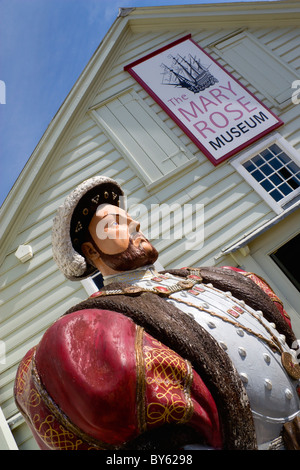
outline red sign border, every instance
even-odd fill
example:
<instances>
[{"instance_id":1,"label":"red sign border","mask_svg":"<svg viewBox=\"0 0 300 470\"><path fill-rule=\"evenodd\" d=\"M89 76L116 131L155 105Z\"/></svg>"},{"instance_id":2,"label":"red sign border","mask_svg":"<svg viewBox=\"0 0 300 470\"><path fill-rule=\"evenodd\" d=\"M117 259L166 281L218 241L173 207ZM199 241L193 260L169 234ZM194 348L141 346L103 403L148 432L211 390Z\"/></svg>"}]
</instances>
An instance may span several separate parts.
<instances>
[{"instance_id":1,"label":"red sign border","mask_svg":"<svg viewBox=\"0 0 300 470\"><path fill-rule=\"evenodd\" d=\"M216 166L231 157L235 155L274 130L277 129L285 123L268 108L250 91L244 86L229 72L204 50L192 39L192 35L189 34L181 38L129 64L124 67L124 70L128 72L147 92L161 107L185 133L191 140L215 166ZM231 78L235 82L240 86L277 120L277 123L262 132L229 152L219 159L216 159L185 125L165 104L157 95L140 77L133 69L137 65L187 40L190 40L195 45Z\"/></svg>"}]
</instances>

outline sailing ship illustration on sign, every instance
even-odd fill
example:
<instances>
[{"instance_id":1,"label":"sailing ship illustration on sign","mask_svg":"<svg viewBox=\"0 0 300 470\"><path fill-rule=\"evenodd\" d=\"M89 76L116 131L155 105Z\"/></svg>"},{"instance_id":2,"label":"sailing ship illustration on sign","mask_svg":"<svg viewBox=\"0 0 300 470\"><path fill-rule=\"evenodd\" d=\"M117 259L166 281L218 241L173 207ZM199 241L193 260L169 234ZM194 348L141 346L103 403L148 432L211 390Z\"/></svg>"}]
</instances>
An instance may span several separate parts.
<instances>
[{"instance_id":1,"label":"sailing ship illustration on sign","mask_svg":"<svg viewBox=\"0 0 300 470\"><path fill-rule=\"evenodd\" d=\"M160 64L164 69L162 80L162 85L170 85L188 89L196 94L217 83L218 81L198 59L189 55L189 60L179 55L175 56L170 55L167 57L173 60L171 66L164 64Z\"/></svg>"}]
</instances>

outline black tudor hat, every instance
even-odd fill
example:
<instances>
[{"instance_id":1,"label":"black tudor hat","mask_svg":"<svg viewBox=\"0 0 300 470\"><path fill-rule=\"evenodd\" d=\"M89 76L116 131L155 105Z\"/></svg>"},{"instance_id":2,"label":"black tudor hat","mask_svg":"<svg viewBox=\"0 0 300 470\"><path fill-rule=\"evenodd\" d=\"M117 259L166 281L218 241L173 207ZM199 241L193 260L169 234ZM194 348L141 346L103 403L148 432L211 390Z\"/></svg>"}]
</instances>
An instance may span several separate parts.
<instances>
[{"instance_id":1,"label":"black tudor hat","mask_svg":"<svg viewBox=\"0 0 300 470\"><path fill-rule=\"evenodd\" d=\"M85 258L81 255L81 245L90 222L97 209L98 206L104 203L115 205L125 209L124 198L124 193L120 186L116 181L104 176L95 176L85 181L73 190L62 205L58 209L57 214L53 222L52 235L52 248L54 260L67 279L74 280L80 280L90 276L97 271L95 267L89 264Z\"/></svg>"}]
</instances>

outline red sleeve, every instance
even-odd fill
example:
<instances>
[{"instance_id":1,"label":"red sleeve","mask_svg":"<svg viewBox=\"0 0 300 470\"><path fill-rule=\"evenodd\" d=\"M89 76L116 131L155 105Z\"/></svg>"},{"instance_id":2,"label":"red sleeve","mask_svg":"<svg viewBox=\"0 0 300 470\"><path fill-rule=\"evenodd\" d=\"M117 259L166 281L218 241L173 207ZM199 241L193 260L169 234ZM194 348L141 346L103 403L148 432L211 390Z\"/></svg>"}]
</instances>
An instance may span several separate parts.
<instances>
[{"instance_id":1,"label":"red sleeve","mask_svg":"<svg viewBox=\"0 0 300 470\"><path fill-rule=\"evenodd\" d=\"M36 349L35 356L36 369L43 388L51 399L52 409L41 397L41 392L35 388L30 371L33 366L32 360L33 350L25 359L19 369L16 382L15 394L17 401L42 448L86 448L84 437L104 443L104 448L117 446L138 436L142 432L169 423L188 423L202 435L206 443L214 447L221 447L221 439L218 415L215 403L207 388L188 362L146 333L130 319L116 312L93 309L88 309L69 314L61 318L48 329ZM33 404L32 399L33 395L40 395L39 399ZM66 433L71 430L75 432L72 436ZM57 409L63 418L57 415ZM76 428L81 432L76 434ZM63 431L64 439L60 437Z\"/></svg>"}]
</instances>

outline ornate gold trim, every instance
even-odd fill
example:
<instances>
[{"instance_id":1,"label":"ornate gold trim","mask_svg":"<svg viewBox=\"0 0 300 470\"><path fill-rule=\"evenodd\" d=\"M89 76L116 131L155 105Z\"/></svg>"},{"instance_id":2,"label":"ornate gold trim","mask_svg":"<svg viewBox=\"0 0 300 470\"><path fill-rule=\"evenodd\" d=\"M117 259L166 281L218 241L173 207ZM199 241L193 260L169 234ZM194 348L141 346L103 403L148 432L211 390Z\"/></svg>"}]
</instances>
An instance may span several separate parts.
<instances>
[{"instance_id":1,"label":"ornate gold trim","mask_svg":"<svg viewBox=\"0 0 300 470\"><path fill-rule=\"evenodd\" d=\"M70 420L53 400L44 387L41 380L36 366L35 353L32 358L32 377L33 383L36 389L42 400L46 406L53 415L58 422L69 431L74 434L87 443L92 446L100 450L113 450L117 449L117 447L101 441L90 436L83 432L80 428L70 421Z\"/></svg>"},{"instance_id":2,"label":"ornate gold trim","mask_svg":"<svg viewBox=\"0 0 300 470\"><path fill-rule=\"evenodd\" d=\"M189 361L185 360L187 371L184 385L184 389L185 397L187 404L187 408L184 417L180 420L180 424L184 424L190 421L194 411L194 408L193 403L191 397L191 388L193 380L193 371L191 363Z\"/></svg>"},{"instance_id":3,"label":"ornate gold trim","mask_svg":"<svg viewBox=\"0 0 300 470\"><path fill-rule=\"evenodd\" d=\"M141 433L145 432L147 428L146 420L145 397L146 380L145 377L145 368L143 350L143 344L144 328L137 326L136 332L135 343L136 365L137 384L136 387L136 396L137 412L138 428Z\"/></svg>"}]
</instances>

